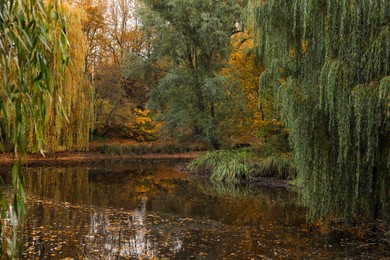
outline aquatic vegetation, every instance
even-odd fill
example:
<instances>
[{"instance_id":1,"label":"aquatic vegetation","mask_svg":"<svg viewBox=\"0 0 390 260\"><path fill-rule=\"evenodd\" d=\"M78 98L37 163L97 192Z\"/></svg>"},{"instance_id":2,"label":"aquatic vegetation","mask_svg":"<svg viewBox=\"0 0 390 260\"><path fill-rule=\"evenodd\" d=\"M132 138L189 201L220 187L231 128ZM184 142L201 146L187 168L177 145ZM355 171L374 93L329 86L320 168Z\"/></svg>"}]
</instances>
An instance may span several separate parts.
<instances>
[{"instance_id":1,"label":"aquatic vegetation","mask_svg":"<svg viewBox=\"0 0 390 260\"><path fill-rule=\"evenodd\" d=\"M287 155L277 155L275 156L270 156L260 160L260 161L255 164L254 176L269 177L275 177L281 179L291 179L289 180L295 179L296 175L296 171L292 163L292 158Z\"/></svg>"},{"instance_id":2,"label":"aquatic vegetation","mask_svg":"<svg viewBox=\"0 0 390 260\"><path fill-rule=\"evenodd\" d=\"M254 170L254 166L253 159L254 155L250 150L246 149L241 149L237 150L221 150L211 151L204 154L200 156L192 162L190 163L189 168L190 170L195 171L202 173L206 173L211 174L210 178L218 181L237 182L242 178L250 179Z\"/></svg>"},{"instance_id":3,"label":"aquatic vegetation","mask_svg":"<svg viewBox=\"0 0 390 260\"><path fill-rule=\"evenodd\" d=\"M221 150L208 152L200 156L190 163L189 169L203 174L211 174L210 178L214 180L232 182L237 182L243 179L251 179L254 177L273 177L281 179L288 179L293 180L296 176L296 171L293 165L291 156L285 154L281 154L265 157L259 157L250 149L240 149L236 150Z\"/></svg>"}]
</instances>

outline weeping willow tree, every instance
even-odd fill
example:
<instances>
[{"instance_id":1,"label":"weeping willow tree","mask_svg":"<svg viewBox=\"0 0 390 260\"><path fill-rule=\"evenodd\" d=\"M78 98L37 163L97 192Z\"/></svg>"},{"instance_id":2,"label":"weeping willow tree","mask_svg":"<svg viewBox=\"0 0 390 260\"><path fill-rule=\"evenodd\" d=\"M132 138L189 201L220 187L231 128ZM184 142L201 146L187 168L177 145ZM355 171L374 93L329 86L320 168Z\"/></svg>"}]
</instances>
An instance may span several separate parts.
<instances>
[{"instance_id":1,"label":"weeping willow tree","mask_svg":"<svg viewBox=\"0 0 390 260\"><path fill-rule=\"evenodd\" d=\"M43 132L47 118L47 102L52 96L53 88L49 66L45 54L50 53L49 40L49 30L55 28L60 32L59 37L53 41L54 47L58 50L59 72L63 71L68 59L67 50L68 44L65 33L65 22L56 1L45 5L43 1L27 0L16 1L10 0L1 2L0 7L0 67L1 71L0 80L0 144L3 149L4 138L13 144L15 154L19 161L12 170L12 182L15 192L11 214L20 222L25 213L24 204L24 191L20 176L21 162L21 155L25 154L27 145L27 131L31 131L36 137L36 149L42 149ZM19 229L14 228L12 238L9 243L5 243L5 235L2 229L2 223L6 216L7 205L4 201L2 192L0 192L0 206L1 210L0 220L0 255L5 248L9 256L16 257L17 251L16 243ZM29 124L33 127L28 128Z\"/></svg>"},{"instance_id":2,"label":"weeping willow tree","mask_svg":"<svg viewBox=\"0 0 390 260\"><path fill-rule=\"evenodd\" d=\"M82 30L81 21L83 14L80 9L70 6L66 1L60 5L60 12L66 19L67 24L66 31L66 40L69 45L66 49L67 54L70 61L61 59L62 54L61 49L57 47L60 43L63 32L60 27L55 24L51 24L51 28L48 32L47 43L49 51L44 52L44 57L47 62L51 77L50 84L54 87L49 98L45 99L45 112L46 119L41 133L34 131L34 118L29 117L29 121L26 125L26 146L28 151L34 151L37 147L36 141L41 139L44 140L39 146L46 151L52 151L75 150L84 151L88 149L89 141L89 133L92 126L93 111L92 98L92 85L85 79L84 72L84 63L87 49L86 40Z\"/></svg>"},{"instance_id":3,"label":"weeping willow tree","mask_svg":"<svg viewBox=\"0 0 390 260\"><path fill-rule=\"evenodd\" d=\"M297 182L302 188L302 200L308 208L310 218L340 218L350 220L358 216L390 219L390 40L390 0L272 0L262 1L250 0L248 4L248 18L254 23L259 55L267 69L260 78L260 91L266 87L273 86L278 100L277 106L289 130L291 144L294 150L296 166L299 172Z\"/></svg>"},{"instance_id":4,"label":"weeping willow tree","mask_svg":"<svg viewBox=\"0 0 390 260\"><path fill-rule=\"evenodd\" d=\"M60 4L56 1L18 0L20 1L9 0L0 2L0 144L3 151L5 142L14 148L14 152L18 160L12 171L12 182L15 192L11 212L13 219L17 219L15 226L19 226L25 214L23 185L20 177L21 165L21 160L26 151L48 150L71 149L86 149L90 124L91 104L91 87L84 81L82 69L83 53L84 49L80 23L81 14L76 14L74 9L65 3ZM14 257L21 251L17 247L18 229L14 227L12 238L8 243L4 243L6 234L2 230L2 222L6 217L7 206L0 190L0 256L5 248L9 256ZM66 29L66 16L70 19L68 33ZM69 62L70 57L73 61Z\"/></svg>"},{"instance_id":5,"label":"weeping willow tree","mask_svg":"<svg viewBox=\"0 0 390 260\"><path fill-rule=\"evenodd\" d=\"M9 17L6 17L2 45L3 49L2 76L2 87L0 105L2 112L0 116L1 135L5 141L14 145L16 151L20 150L33 152L39 150L53 151L70 150L88 150L89 134L92 125L93 108L92 103L92 86L84 77L83 71L86 48L86 40L81 27L82 12L65 2L60 5L55 5L56 10L53 12L54 5L50 5L50 1L17 4L10 0L9 7ZM17 8L23 9L20 13L24 16L17 17ZM10 24L13 22L20 27L20 31L16 30L16 26ZM65 18L68 26L65 29ZM10 13L15 10L16 14Z\"/></svg>"},{"instance_id":6,"label":"weeping willow tree","mask_svg":"<svg viewBox=\"0 0 390 260\"><path fill-rule=\"evenodd\" d=\"M68 53L70 62L61 73L61 53L57 48L51 48L51 52L47 54L47 59L51 61L50 66L52 78L52 84L56 86L52 95L52 99L48 103L48 121L43 134L46 141L44 145L44 149L50 151L73 150L83 151L88 150L89 144L90 131L93 126L93 93L92 86L86 78L84 73L85 65L85 58L87 50L87 45L86 38L82 30L82 18L84 14L81 9L71 6L65 2L61 5L63 14L67 20L66 36L69 43ZM61 35L60 28L56 27L51 33L53 47L57 44L53 39L58 39ZM33 147L32 142L35 138L30 135L30 147ZM54 104L62 104L59 107ZM61 115L66 116L65 120ZM50 106L50 102L54 105Z\"/></svg>"}]
</instances>

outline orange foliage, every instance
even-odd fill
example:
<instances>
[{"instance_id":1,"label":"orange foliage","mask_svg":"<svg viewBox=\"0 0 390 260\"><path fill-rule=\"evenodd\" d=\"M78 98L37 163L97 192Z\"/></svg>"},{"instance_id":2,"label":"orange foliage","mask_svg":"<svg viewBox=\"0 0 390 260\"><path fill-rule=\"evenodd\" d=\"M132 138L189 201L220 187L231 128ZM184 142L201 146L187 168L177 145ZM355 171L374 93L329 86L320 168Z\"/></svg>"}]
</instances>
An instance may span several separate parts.
<instances>
[{"instance_id":1,"label":"orange foliage","mask_svg":"<svg viewBox=\"0 0 390 260\"><path fill-rule=\"evenodd\" d=\"M228 79L229 85L230 95L235 95L238 93L242 93L245 99L244 102L247 115L237 114L235 116L239 117L238 134L239 136L246 135L254 136L258 127L258 122L261 118L261 114L259 108L259 94L258 90L259 78L264 69L256 63L256 55L252 52L254 48L253 37L250 32L244 32L233 35L231 39L232 49L228 62L229 66L222 70L222 75Z\"/></svg>"},{"instance_id":2,"label":"orange foliage","mask_svg":"<svg viewBox=\"0 0 390 260\"><path fill-rule=\"evenodd\" d=\"M256 60L255 49L252 32L246 31L233 35L231 41L232 47L232 51L228 62L229 66L222 70L222 75L228 79L229 85L230 95L235 95L243 92L245 107L247 114L245 115L238 113L235 116L239 117L239 124L236 125L238 132L238 138L243 139L258 137L266 137L267 135L276 133L284 127L282 122L277 120L274 110L274 97L272 92L265 95L259 95L259 79L265 68L260 66ZM281 85L285 82L285 78L280 78ZM307 49L307 42L302 46ZM283 73L284 68L281 68L281 73ZM264 88L269 88L266 86L261 86Z\"/></svg>"},{"instance_id":3,"label":"orange foliage","mask_svg":"<svg viewBox=\"0 0 390 260\"><path fill-rule=\"evenodd\" d=\"M143 110L136 108L135 107L134 112L135 119L130 122L129 126L124 129L125 134L129 137L139 142L150 141L156 140L157 136L157 132L156 130L157 126L156 123L154 123L150 117L150 111L148 110Z\"/></svg>"}]
</instances>

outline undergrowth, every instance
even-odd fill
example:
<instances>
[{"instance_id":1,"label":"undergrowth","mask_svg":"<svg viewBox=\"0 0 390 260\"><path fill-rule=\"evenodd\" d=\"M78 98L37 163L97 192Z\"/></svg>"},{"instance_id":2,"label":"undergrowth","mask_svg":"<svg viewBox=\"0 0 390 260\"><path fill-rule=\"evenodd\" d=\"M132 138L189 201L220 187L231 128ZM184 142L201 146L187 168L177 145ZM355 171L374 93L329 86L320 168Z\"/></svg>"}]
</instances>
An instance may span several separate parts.
<instances>
[{"instance_id":1,"label":"undergrowth","mask_svg":"<svg viewBox=\"0 0 390 260\"><path fill-rule=\"evenodd\" d=\"M219 181L236 182L243 178L250 179L254 170L253 154L250 150L246 149L242 149L238 150L223 150L211 151L204 154L200 156L189 164L189 170L196 171L202 173L207 173L211 174L210 178Z\"/></svg>"},{"instance_id":2,"label":"undergrowth","mask_svg":"<svg viewBox=\"0 0 390 260\"><path fill-rule=\"evenodd\" d=\"M256 157L256 154L250 149L240 149L238 150L221 150L208 152L200 156L191 162L189 166L189 170L204 174L210 174L210 178L213 180L231 182L237 182L243 179L251 179L255 177L272 177L282 179L291 179L295 178L296 174L295 170L292 164L290 156L284 154L280 155L275 155L263 158Z\"/></svg>"},{"instance_id":3,"label":"undergrowth","mask_svg":"<svg viewBox=\"0 0 390 260\"><path fill-rule=\"evenodd\" d=\"M267 157L257 162L256 163L253 177L272 177L280 179L286 179L293 180L296 176L296 171L292 164L292 160L290 156L283 154L277 155Z\"/></svg>"}]
</instances>

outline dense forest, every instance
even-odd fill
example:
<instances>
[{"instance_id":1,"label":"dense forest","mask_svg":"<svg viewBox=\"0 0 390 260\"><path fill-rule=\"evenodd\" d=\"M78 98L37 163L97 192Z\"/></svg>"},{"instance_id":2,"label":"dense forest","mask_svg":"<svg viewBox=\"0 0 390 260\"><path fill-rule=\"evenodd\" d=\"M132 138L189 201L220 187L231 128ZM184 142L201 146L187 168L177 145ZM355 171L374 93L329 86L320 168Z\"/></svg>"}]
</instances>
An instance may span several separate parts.
<instances>
[{"instance_id":1,"label":"dense forest","mask_svg":"<svg viewBox=\"0 0 390 260\"><path fill-rule=\"evenodd\" d=\"M105 140L115 138L137 142L152 151L154 143L177 148L173 151L207 150L189 165L192 170L210 174L211 178L219 181L232 182L264 176L288 179L299 189L301 203L308 208L308 219L340 219L348 224L359 218L390 221L390 1L310 0L245 0L120 0L116 1L94 0L52 1L10 0L0 2L0 142L3 152L13 152L19 160L12 172L15 191L15 215L23 215L23 187L20 175L22 160L26 153L52 153L66 151L89 151L90 140ZM115 153L135 152L137 148L105 146L102 152ZM2 217L6 206L2 203Z\"/></svg>"}]
</instances>

